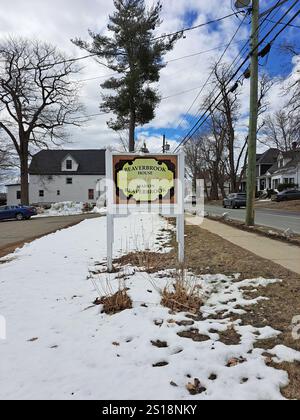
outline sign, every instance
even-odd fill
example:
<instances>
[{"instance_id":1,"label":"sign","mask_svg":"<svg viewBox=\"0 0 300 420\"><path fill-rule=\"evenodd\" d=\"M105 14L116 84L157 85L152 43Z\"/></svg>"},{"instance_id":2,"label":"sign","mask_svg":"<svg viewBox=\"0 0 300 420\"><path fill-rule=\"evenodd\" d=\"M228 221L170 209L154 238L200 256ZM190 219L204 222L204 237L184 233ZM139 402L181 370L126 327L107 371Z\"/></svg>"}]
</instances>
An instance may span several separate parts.
<instances>
[{"instance_id":1,"label":"sign","mask_svg":"<svg viewBox=\"0 0 300 420\"><path fill-rule=\"evenodd\" d=\"M151 155L150 154L114 153L109 147L106 152L106 174L107 218L107 266L110 273L113 269L114 218L119 217L124 217L133 212L145 211L148 212L155 212L168 217L176 217L177 223L178 261L182 264L184 260L184 204L185 156L181 149L178 153L173 155L169 154Z\"/></svg>"},{"instance_id":2,"label":"sign","mask_svg":"<svg viewBox=\"0 0 300 420\"><path fill-rule=\"evenodd\" d=\"M178 172L178 155L141 156L133 155L113 155L113 176L115 185L114 204L139 204L143 203L162 204L170 204L174 205L177 201L175 184Z\"/></svg>"}]
</instances>

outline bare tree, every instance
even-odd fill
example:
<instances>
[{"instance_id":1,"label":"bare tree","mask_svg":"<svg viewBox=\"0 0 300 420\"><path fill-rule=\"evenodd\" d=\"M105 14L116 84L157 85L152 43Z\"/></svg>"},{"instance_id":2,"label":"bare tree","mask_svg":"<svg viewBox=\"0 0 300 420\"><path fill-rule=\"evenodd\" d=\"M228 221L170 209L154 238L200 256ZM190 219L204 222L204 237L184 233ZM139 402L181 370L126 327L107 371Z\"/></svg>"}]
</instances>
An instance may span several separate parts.
<instances>
[{"instance_id":1,"label":"bare tree","mask_svg":"<svg viewBox=\"0 0 300 420\"><path fill-rule=\"evenodd\" d=\"M187 175L192 181L192 185L193 191L196 191L197 180L204 178L203 173L205 164L202 151L204 139L202 135L198 134L191 139L186 143L185 148L185 153L186 171Z\"/></svg>"},{"instance_id":2,"label":"bare tree","mask_svg":"<svg viewBox=\"0 0 300 420\"><path fill-rule=\"evenodd\" d=\"M65 55L49 44L22 39L10 39L0 42L0 127L15 149L20 162L21 182L21 201L24 205L29 203L28 173L28 161L31 149L38 149L48 147L51 143L58 146L66 139L65 125L79 125L75 115L83 109L78 101L78 83L69 79L80 70L72 61L68 61Z\"/></svg>"},{"instance_id":3,"label":"bare tree","mask_svg":"<svg viewBox=\"0 0 300 420\"><path fill-rule=\"evenodd\" d=\"M0 177L4 171L9 169L11 168L10 155L9 150L7 147L3 146L0 145Z\"/></svg>"},{"instance_id":4,"label":"bare tree","mask_svg":"<svg viewBox=\"0 0 300 420\"><path fill-rule=\"evenodd\" d=\"M289 113L292 117L297 119L297 123L299 124L300 104L300 70L298 65L298 69L296 69L294 74L292 74L290 78L289 76L289 80L284 89L284 93L288 96L287 108ZM296 58L298 58L298 64L300 59L300 49L298 45L290 43L287 43L282 46L283 51L288 54L293 61ZM298 124L298 129L300 128Z\"/></svg>"},{"instance_id":5,"label":"bare tree","mask_svg":"<svg viewBox=\"0 0 300 420\"><path fill-rule=\"evenodd\" d=\"M219 190L223 196L227 195L225 182L229 181L231 191L238 191L246 171L248 154L248 136L242 139L239 132L238 127L240 123L240 104L241 86L236 85L234 89L229 90L228 81L231 77L231 73L227 65L220 64L213 67L214 79L214 84L221 93L221 100L217 107L211 107L210 112L210 117L207 122L204 129L207 134L194 136L187 148L187 153L191 155L188 160L190 167L194 166L195 170L199 173L201 169L205 171L205 175L210 178L210 189L209 198L216 200L219 198ZM267 95L273 83L267 75L263 75L260 80L259 101L259 108L260 122L258 132L263 128L264 124L263 116L268 107L267 99ZM203 109L209 108L216 95L214 86L214 90L208 94L203 103Z\"/></svg>"},{"instance_id":6,"label":"bare tree","mask_svg":"<svg viewBox=\"0 0 300 420\"><path fill-rule=\"evenodd\" d=\"M215 80L222 94L222 102L212 113L211 117L212 131L217 142L219 142L218 149L223 146L226 151L226 158L224 165L227 169L227 174L229 178L231 191L238 191L245 172L248 155L248 135L242 141L237 131L237 127L240 121L240 102L241 88L238 84L232 89L228 89L228 80L230 80L231 72L226 65L220 65L216 67L214 72ZM258 134L264 125L263 115L268 109L267 95L273 85L272 80L264 73L259 82L259 113L260 121L258 129ZM214 128L217 120L217 130ZM224 155L224 150L222 150L222 154ZM222 190L222 185L219 186Z\"/></svg>"},{"instance_id":7,"label":"bare tree","mask_svg":"<svg viewBox=\"0 0 300 420\"><path fill-rule=\"evenodd\" d=\"M264 126L262 132L264 134L265 138L260 141L267 145L271 145L282 151L288 151L292 149L293 142L299 142L299 120L289 112L288 107L285 108L288 110L281 110L277 112L273 115L268 115L265 120Z\"/></svg>"}]
</instances>

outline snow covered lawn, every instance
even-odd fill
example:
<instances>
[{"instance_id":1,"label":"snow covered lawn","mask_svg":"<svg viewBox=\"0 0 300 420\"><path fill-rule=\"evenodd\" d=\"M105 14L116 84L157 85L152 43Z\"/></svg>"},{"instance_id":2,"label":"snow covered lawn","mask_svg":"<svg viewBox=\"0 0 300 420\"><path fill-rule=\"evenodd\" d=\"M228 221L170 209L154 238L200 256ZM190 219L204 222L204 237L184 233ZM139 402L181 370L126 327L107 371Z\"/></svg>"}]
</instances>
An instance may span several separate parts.
<instances>
[{"instance_id":1,"label":"snow covered lawn","mask_svg":"<svg viewBox=\"0 0 300 420\"><path fill-rule=\"evenodd\" d=\"M201 316L192 318L186 313L170 314L168 309L160 305L160 289L171 282L172 270L149 275L134 267L124 266L119 273L109 275L103 271L106 239L106 217L84 221L76 226L47 236L33 242L6 258L8 262L0 265L0 312L7 320L7 341L0 341L0 399L281 399L280 388L288 383L287 373L267 366L264 357L265 350L254 349L254 343L281 333L268 327L261 329L243 325L238 321L232 321L231 315L243 314L243 307L257 304L257 299L249 301L243 298L243 288L264 286L277 280L256 279L241 281L221 275L195 277L190 273L186 274L203 288L205 303L201 310ZM159 217L144 214L116 220L115 255L148 248L155 252L166 236L167 222ZM120 277L124 278L134 307L112 316L101 313L101 306L93 306L92 302L109 287L117 291ZM269 351L275 361L300 360L300 354L281 346ZM226 330L233 331L241 337L238 344L230 345L222 342L221 337ZM196 377L202 385L195 390L202 392L191 396L187 388L192 389ZM164 347L155 347L157 340L164 343ZM224 317L220 320L220 311Z\"/></svg>"}]
</instances>

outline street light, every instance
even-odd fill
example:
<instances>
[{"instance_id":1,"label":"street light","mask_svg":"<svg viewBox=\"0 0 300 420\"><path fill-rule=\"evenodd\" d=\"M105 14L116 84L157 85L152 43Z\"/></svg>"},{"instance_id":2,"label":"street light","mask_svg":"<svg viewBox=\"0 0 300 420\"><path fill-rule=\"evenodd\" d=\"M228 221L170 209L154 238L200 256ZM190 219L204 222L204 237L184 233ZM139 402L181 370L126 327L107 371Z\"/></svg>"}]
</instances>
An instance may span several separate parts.
<instances>
[{"instance_id":1,"label":"street light","mask_svg":"<svg viewBox=\"0 0 300 420\"><path fill-rule=\"evenodd\" d=\"M252 0L236 0L235 5L235 6L237 9L244 8L248 7L250 5L251 1Z\"/></svg>"}]
</instances>

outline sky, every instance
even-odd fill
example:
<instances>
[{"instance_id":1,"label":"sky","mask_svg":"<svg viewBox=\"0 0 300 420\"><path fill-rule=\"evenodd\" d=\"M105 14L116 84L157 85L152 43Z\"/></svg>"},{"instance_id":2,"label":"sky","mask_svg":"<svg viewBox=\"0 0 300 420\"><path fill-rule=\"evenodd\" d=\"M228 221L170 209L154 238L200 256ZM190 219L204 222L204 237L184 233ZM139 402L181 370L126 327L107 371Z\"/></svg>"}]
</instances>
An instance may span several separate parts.
<instances>
[{"instance_id":1,"label":"sky","mask_svg":"<svg viewBox=\"0 0 300 420\"><path fill-rule=\"evenodd\" d=\"M186 33L186 37L178 42L175 49L166 55L167 66L162 70L160 82L157 87L163 99L156 111L156 118L145 126L137 129L137 139L141 141L145 139L150 150L157 152L161 150L163 133L173 149L192 127L201 102L211 84L196 98L202 86L209 76L212 63L216 62L224 50L224 45L229 42L241 22L235 15L219 23L197 29ZM56 45L71 58L78 57L86 54L71 43L71 38L79 37L89 41L88 30L105 34L109 15L114 9L113 0L0 0L0 39L12 35L39 39ZM162 14L163 23L155 32L161 34L175 31L221 17L232 13L233 0L162 0L163 9ZM110 115L92 117L82 128L72 128L69 133L71 142L66 148L101 148L118 143L118 134L108 128L106 123ZM101 91L100 85L111 72L90 58L79 63L83 66L79 80L92 79L82 82L80 97L88 115L100 113ZM289 28L280 37L273 47L268 59L262 59L260 70L268 73L273 77L287 77L295 68L290 58L283 54L279 47L282 42L295 40L299 34L299 28ZM230 63L237 57L241 48L249 37L250 21L246 19L232 45L225 54L224 61ZM241 102L242 123L241 132L245 131L249 106L248 102L249 82L243 84L243 94ZM271 111L282 107L283 100L279 89L276 85L270 93L271 103ZM261 0L261 10L263 11L276 4L277 0ZM291 0L281 7L274 19L281 17L287 7L294 2ZM265 22L261 36L274 25L270 22ZM187 58L182 57L200 52L204 53ZM186 114L194 100L196 102L187 115ZM148 5L152 5L152 0L145 0ZM293 23L300 25L300 19Z\"/></svg>"}]
</instances>

